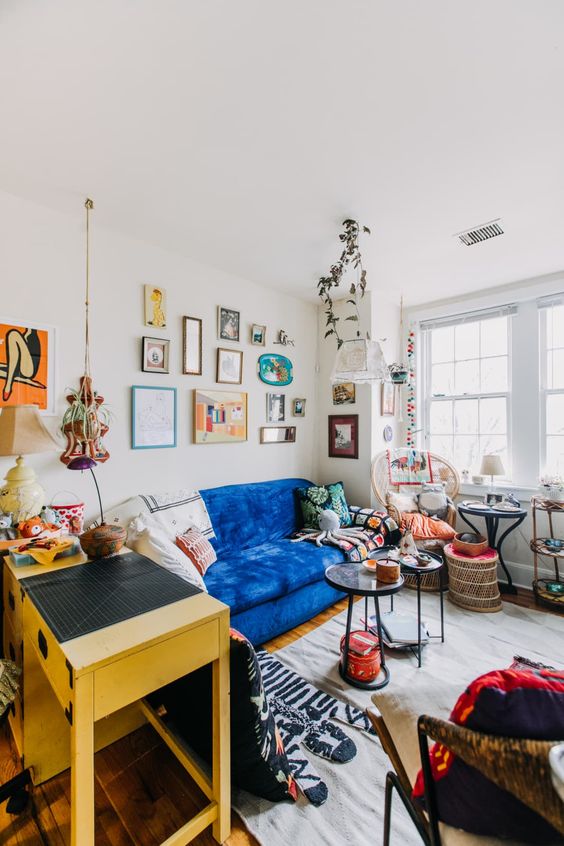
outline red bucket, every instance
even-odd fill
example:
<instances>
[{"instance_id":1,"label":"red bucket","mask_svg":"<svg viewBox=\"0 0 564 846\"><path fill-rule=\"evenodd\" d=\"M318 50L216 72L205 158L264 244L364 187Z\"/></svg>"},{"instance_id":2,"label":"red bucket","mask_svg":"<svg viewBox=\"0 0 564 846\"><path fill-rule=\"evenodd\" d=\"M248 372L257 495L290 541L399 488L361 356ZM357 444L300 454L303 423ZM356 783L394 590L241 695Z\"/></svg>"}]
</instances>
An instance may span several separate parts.
<instances>
[{"instance_id":1,"label":"red bucket","mask_svg":"<svg viewBox=\"0 0 564 846\"><path fill-rule=\"evenodd\" d=\"M378 637L369 631L360 630L350 632L349 643L347 675L359 681L370 682L376 679L380 670L381 658ZM343 666L344 654L345 636L343 635L340 642L341 666Z\"/></svg>"},{"instance_id":2,"label":"red bucket","mask_svg":"<svg viewBox=\"0 0 564 846\"><path fill-rule=\"evenodd\" d=\"M58 513L62 527L70 534L75 535L80 535L84 527L84 512L85 506L84 502L78 501L78 497L76 497L77 501L70 504L57 504L52 501L49 507ZM63 491L61 494L70 492ZM72 493L71 496L77 496ZM59 496L59 493L54 496Z\"/></svg>"}]
</instances>

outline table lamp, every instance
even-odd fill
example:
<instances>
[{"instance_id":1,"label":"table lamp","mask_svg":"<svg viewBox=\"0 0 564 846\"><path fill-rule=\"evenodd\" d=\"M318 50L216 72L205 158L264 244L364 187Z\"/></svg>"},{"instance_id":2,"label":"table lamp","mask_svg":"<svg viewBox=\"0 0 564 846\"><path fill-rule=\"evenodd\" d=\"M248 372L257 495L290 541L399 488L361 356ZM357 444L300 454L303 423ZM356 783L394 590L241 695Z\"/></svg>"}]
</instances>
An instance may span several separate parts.
<instances>
[{"instance_id":1,"label":"table lamp","mask_svg":"<svg viewBox=\"0 0 564 846\"><path fill-rule=\"evenodd\" d=\"M493 491L493 480L494 476L503 476L505 472L503 464L498 454L484 454L482 457L480 472L483 475L490 475L490 490Z\"/></svg>"},{"instance_id":2,"label":"table lamp","mask_svg":"<svg viewBox=\"0 0 564 846\"><path fill-rule=\"evenodd\" d=\"M0 491L0 510L11 515L14 524L39 514L46 501L45 492L37 480L34 470L24 462L23 455L49 451L59 451L61 447L44 425L35 405L16 405L4 407L0 416L0 456L17 456L15 466L8 471L5 478L5 484Z\"/></svg>"}]
</instances>

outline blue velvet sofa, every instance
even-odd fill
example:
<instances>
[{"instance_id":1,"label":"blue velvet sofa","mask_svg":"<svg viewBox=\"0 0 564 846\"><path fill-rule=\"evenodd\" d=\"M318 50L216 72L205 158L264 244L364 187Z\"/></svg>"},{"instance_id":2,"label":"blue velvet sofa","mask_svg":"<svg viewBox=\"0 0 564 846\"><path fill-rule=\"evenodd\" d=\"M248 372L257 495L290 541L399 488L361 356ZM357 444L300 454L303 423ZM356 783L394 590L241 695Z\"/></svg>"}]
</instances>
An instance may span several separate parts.
<instances>
[{"instance_id":1,"label":"blue velvet sofa","mask_svg":"<svg viewBox=\"0 0 564 846\"><path fill-rule=\"evenodd\" d=\"M305 479L293 478L259 483L223 486L200 491L208 510L217 537L212 541L219 559L206 573L205 582L210 594L231 607L231 626L241 631L256 646L304 622L344 596L329 586L324 579L324 571L329 565L344 561L344 552L332 546L319 547L309 542L291 543L289 536L303 525L300 507L294 492L295 488L313 484Z\"/></svg>"}]
</instances>

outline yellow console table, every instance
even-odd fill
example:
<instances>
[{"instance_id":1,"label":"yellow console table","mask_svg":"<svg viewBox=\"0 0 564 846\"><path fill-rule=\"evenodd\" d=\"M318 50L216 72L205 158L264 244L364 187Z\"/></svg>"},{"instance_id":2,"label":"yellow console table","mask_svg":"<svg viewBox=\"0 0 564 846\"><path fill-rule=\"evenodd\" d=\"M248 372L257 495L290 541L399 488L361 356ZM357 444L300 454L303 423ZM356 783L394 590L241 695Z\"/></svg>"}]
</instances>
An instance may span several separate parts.
<instances>
[{"instance_id":1,"label":"yellow console table","mask_svg":"<svg viewBox=\"0 0 564 846\"><path fill-rule=\"evenodd\" d=\"M211 824L215 840L222 843L230 834L229 661L229 608L203 592L62 643L58 641L29 595L17 590L17 581L39 571L35 568L14 568L9 561L5 562L4 598L9 607L4 632L16 640L13 609L22 610L23 662L23 716L11 721L15 736L19 726L19 744L26 766L31 768L34 783L40 783L71 764L71 846L94 846L94 751L148 719L211 801L201 812L165 841L166 846L182 846ZM147 694L208 663L212 664L213 692L213 758L211 779L197 766L144 699Z\"/></svg>"}]
</instances>

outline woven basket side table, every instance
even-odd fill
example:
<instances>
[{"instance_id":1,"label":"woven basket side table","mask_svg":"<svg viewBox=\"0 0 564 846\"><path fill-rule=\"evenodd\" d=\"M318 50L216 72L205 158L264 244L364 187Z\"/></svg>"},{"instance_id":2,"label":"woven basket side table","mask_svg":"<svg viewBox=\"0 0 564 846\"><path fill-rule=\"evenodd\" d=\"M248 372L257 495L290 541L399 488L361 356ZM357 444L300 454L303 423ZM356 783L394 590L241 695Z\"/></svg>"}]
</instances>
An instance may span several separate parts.
<instances>
[{"instance_id":1,"label":"woven basket side table","mask_svg":"<svg viewBox=\"0 0 564 846\"><path fill-rule=\"evenodd\" d=\"M444 551L449 573L449 599L457 605L468 610L480 612L496 612L501 610L502 606L497 577L497 565L500 558L494 549L489 548L480 555L472 557L454 551L452 544L446 544Z\"/></svg>"}]
</instances>

